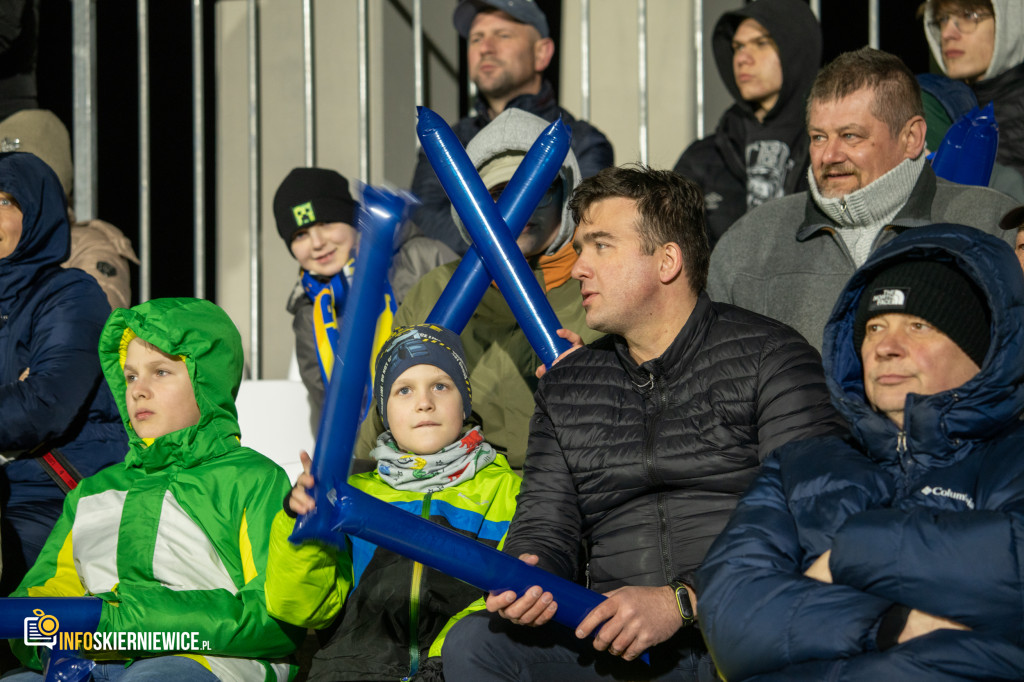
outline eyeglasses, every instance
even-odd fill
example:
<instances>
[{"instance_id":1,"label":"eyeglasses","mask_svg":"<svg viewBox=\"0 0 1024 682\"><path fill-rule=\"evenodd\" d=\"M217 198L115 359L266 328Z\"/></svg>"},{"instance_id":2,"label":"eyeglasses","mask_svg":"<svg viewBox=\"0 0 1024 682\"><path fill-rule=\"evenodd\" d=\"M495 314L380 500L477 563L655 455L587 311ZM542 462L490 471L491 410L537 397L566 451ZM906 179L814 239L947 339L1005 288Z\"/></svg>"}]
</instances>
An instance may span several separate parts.
<instances>
[{"instance_id":1,"label":"eyeglasses","mask_svg":"<svg viewBox=\"0 0 1024 682\"><path fill-rule=\"evenodd\" d=\"M970 34L976 31L979 23L984 20L993 17L993 14L985 12L980 12L973 10L960 10L953 12L948 12L938 16L933 20L928 22L929 27L940 31L944 30L950 20L959 32L963 34Z\"/></svg>"}]
</instances>

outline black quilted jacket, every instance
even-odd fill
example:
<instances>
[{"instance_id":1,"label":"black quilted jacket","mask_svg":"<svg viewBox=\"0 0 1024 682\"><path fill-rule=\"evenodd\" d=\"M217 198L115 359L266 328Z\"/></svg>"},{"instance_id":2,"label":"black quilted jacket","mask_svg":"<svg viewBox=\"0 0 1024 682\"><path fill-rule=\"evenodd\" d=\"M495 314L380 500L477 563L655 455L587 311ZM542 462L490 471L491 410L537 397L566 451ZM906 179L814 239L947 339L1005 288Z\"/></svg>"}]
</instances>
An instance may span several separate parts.
<instances>
[{"instance_id":1,"label":"black quilted jacket","mask_svg":"<svg viewBox=\"0 0 1024 682\"><path fill-rule=\"evenodd\" d=\"M540 566L563 577L577 580L584 563L578 549L585 548L589 587L601 593L625 585L656 586L690 578L768 454L783 443L818 435L846 432L830 403L818 353L788 326L739 308L714 302L702 293L688 322L662 356L638 366L629 355L623 338L609 335L561 360L540 382L518 507L504 549L508 554L532 553L540 555Z\"/></svg>"}]
</instances>

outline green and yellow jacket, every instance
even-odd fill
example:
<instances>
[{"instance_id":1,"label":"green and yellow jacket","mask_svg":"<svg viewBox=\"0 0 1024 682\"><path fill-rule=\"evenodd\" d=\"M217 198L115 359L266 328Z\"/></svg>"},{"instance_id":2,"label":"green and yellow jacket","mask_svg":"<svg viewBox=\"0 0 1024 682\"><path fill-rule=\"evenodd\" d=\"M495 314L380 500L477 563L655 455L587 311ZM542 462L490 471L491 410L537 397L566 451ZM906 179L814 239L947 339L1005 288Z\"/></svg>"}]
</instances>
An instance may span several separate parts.
<instances>
[{"instance_id":1,"label":"green and yellow jacket","mask_svg":"<svg viewBox=\"0 0 1024 682\"><path fill-rule=\"evenodd\" d=\"M347 537L347 552L314 542L296 546L287 541L295 522L281 510L272 526L266 590L268 610L276 618L305 627L325 628L338 618L329 640L315 656L309 680L401 680L419 672L417 679L440 679L440 652L447 630L463 615L482 608L481 591L447 575L355 537ZM521 480L510 468L504 455L499 454L496 460L476 473L472 480L429 494L393 489L376 471L352 476L349 484L375 497L500 550L513 515Z\"/></svg>"},{"instance_id":2,"label":"green and yellow jacket","mask_svg":"<svg viewBox=\"0 0 1024 682\"><path fill-rule=\"evenodd\" d=\"M163 299L111 313L100 338L100 360L130 439L126 460L81 481L67 496L63 512L35 564L12 596L96 596L104 600L97 632L194 632L210 647L200 654L187 654L224 680L286 680L294 673L288 664L257 659L278 659L291 653L303 636L302 630L276 621L268 615L264 595L267 542L273 517L291 486L283 470L264 456L241 446L234 400L242 374L241 336L226 314L211 302L193 299ZM199 424L152 439L140 439L131 427L125 401L124 356L128 342L136 336L185 361L201 415ZM12 647L26 666L39 669L38 649L14 640ZM124 652L128 659L175 652Z\"/></svg>"}]
</instances>

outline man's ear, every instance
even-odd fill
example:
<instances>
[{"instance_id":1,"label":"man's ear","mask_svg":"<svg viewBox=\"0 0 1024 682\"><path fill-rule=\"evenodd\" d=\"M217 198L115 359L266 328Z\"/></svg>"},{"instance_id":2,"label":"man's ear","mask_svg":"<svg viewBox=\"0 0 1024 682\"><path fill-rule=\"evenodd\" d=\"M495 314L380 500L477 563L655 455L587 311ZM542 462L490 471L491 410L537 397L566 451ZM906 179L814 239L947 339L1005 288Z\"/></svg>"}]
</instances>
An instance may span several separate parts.
<instances>
[{"instance_id":1,"label":"man's ear","mask_svg":"<svg viewBox=\"0 0 1024 682\"><path fill-rule=\"evenodd\" d=\"M550 38L541 38L534 43L534 52L535 64L534 68L536 73L541 73L545 71L550 63L555 51L554 41Z\"/></svg>"},{"instance_id":2,"label":"man's ear","mask_svg":"<svg viewBox=\"0 0 1024 682\"><path fill-rule=\"evenodd\" d=\"M904 158L917 158L923 150L926 142L926 137L927 125L925 119L921 116L914 116L905 124L900 134L900 141L904 148Z\"/></svg>"},{"instance_id":3,"label":"man's ear","mask_svg":"<svg viewBox=\"0 0 1024 682\"><path fill-rule=\"evenodd\" d=\"M683 261L681 247L676 242L670 242L660 247L659 276L661 283L666 284L670 283L682 274L683 270Z\"/></svg>"}]
</instances>

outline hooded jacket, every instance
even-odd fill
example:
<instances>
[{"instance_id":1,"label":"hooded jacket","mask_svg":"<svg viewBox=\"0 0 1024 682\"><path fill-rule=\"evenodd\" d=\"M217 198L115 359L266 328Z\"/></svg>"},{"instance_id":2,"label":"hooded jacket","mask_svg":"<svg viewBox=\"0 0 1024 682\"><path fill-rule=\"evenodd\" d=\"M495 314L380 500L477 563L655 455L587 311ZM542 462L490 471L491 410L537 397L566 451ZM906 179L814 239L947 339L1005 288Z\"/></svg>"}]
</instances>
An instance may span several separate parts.
<instances>
[{"instance_id":1,"label":"hooded jacket","mask_svg":"<svg viewBox=\"0 0 1024 682\"><path fill-rule=\"evenodd\" d=\"M100 338L100 358L130 440L125 461L83 481L68 495L63 513L36 563L13 596L98 596L104 601L97 632L195 631L208 648L191 656L223 680L288 679L289 665L255 660L286 656L304 636L298 628L281 624L267 614L263 588L271 521L290 485L284 470L263 456L241 445L234 401L241 378L243 356L239 333L225 313L211 302L193 299L158 299L133 308L114 310ZM183 357L201 416L198 424L151 439L141 439L131 427L125 399L124 354L133 334L170 354ZM39 668L38 647L11 646L26 665ZM157 650L142 655L162 655Z\"/></svg>"},{"instance_id":2,"label":"hooded jacket","mask_svg":"<svg viewBox=\"0 0 1024 682\"><path fill-rule=\"evenodd\" d=\"M533 396L537 386L535 372L541 363L500 291L491 285L460 336L474 388L473 408L488 439L498 449L507 453L510 465L519 471L525 460L530 418L535 406ZM582 177L574 152L570 149L559 173L564 189L560 232L544 254L527 260L562 326L581 335L586 343L602 335L587 328L577 281L570 278L556 284L553 275L565 277L577 257L570 245L576 226L568 206L568 198ZM477 170L496 156L510 152L526 153L548 124L544 119L519 109L507 109L468 143L467 152ZM461 260L435 268L412 288L395 315L394 328L423 322L448 284ZM356 450L361 455L371 450L383 428L382 420L374 409L362 425ZM456 220L457 229L464 230L461 220Z\"/></svg>"},{"instance_id":3,"label":"hooded jacket","mask_svg":"<svg viewBox=\"0 0 1024 682\"><path fill-rule=\"evenodd\" d=\"M1018 0L991 0L993 8L995 25L995 36L992 58L986 71L977 81L971 84L981 107L993 101L1000 135L996 161L1001 164L1012 167L1024 175L1024 5ZM925 9L925 34L935 60L945 72L946 68L942 56L941 31L930 24L934 19L933 3L929 2Z\"/></svg>"},{"instance_id":4,"label":"hooded jacket","mask_svg":"<svg viewBox=\"0 0 1024 682\"><path fill-rule=\"evenodd\" d=\"M697 579L702 629L721 672L728 679L775 679L910 680L1021 679L1024 675L1024 573L1020 557L1024 554L1024 427L1018 418L1024 409L1024 285L1013 252L997 239L962 226L940 225L908 232L874 254L845 287L826 327L824 359L828 384L835 405L851 426L850 438L814 439L780 448L741 502L725 531L712 547ZM991 311L991 344L979 374L959 387L931 395L907 395L903 429L866 403L861 358L852 341L854 319L865 285L881 267L912 257L953 263L982 290ZM970 627L971 631L939 631L880 652L876 643L882 616L895 603L944 617ZM802 573L829 548L833 585L807 579Z\"/></svg>"},{"instance_id":5,"label":"hooded jacket","mask_svg":"<svg viewBox=\"0 0 1024 682\"><path fill-rule=\"evenodd\" d=\"M582 177L589 177L606 167L613 165L614 157L612 145L604 134L588 122L575 119L568 111L559 107L551 84L545 79L537 95L525 94L514 98L504 107L524 110L540 117L549 123L554 122L560 116L572 132L571 147L578 162ZM443 242L462 256L469 246L462 238L451 217L451 205L424 152L420 150L410 191L423 203L414 216L415 222L427 235ZM474 112L456 123L452 128L459 141L465 146L492 121L486 100L479 95L474 104Z\"/></svg>"},{"instance_id":6,"label":"hooded jacket","mask_svg":"<svg viewBox=\"0 0 1024 682\"><path fill-rule=\"evenodd\" d=\"M21 207L22 221L21 236L12 254L0 260L0 415L0 452L11 457L43 445L40 455L57 447L84 477L123 458L127 442L109 389L103 381L95 347L110 309L106 297L96 281L80 270L60 268L70 249L70 233L63 190L54 172L35 156L27 153L0 154L0 190L11 194ZM26 457L5 465L2 476L12 483L51 484L53 496L63 495L36 460ZM18 380L26 368L30 371L24 380Z\"/></svg>"},{"instance_id":7,"label":"hooded jacket","mask_svg":"<svg viewBox=\"0 0 1024 682\"><path fill-rule=\"evenodd\" d=\"M799 0L760 0L737 10L725 13L716 24L712 40L714 53L720 76L736 103L721 118L714 134L692 143L676 162L675 172L697 182L705 192L708 232L712 248L726 230L747 211L770 199L807 189L806 170L809 162L807 133L805 127L805 101L821 62L822 40L818 22L806 3ZM761 123L755 118L756 105L742 99L734 74L732 40L739 25L746 19L754 19L767 29L777 46L783 73L782 86L776 103Z\"/></svg>"}]
</instances>

